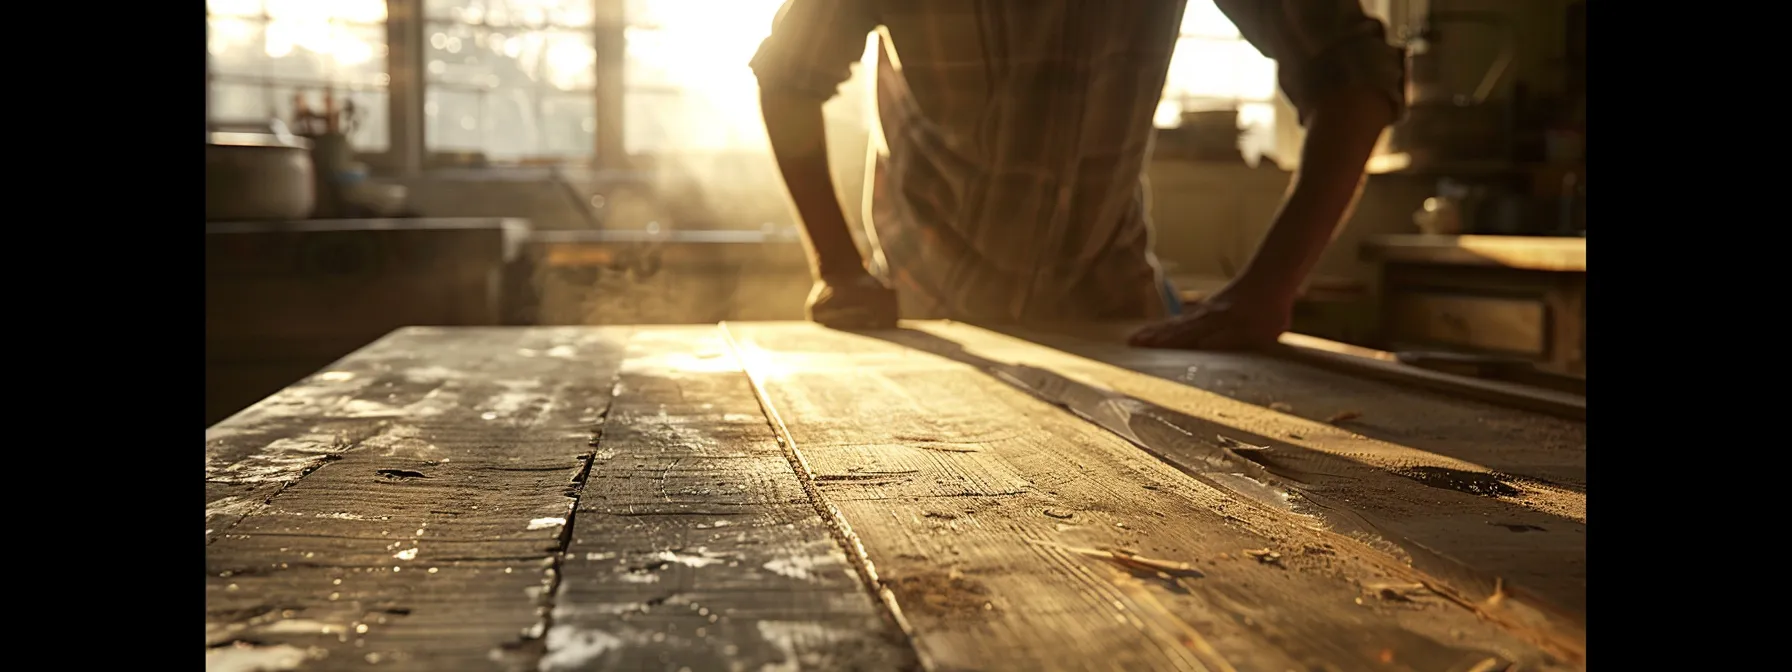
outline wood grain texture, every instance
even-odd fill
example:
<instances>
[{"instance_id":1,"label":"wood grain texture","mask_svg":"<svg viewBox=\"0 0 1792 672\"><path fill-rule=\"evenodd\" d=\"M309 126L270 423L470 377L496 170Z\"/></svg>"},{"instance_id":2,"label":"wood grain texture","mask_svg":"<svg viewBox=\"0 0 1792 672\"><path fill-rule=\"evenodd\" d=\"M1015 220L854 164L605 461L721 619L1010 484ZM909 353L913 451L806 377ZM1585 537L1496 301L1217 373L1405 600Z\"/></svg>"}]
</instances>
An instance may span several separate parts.
<instances>
[{"instance_id":1,"label":"wood grain texture","mask_svg":"<svg viewBox=\"0 0 1792 672\"><path fill-rule=\"evenodd\" d=\"M1264 354L1184 351L1125 347L1125 329L1071 329L1058 327L1049 330L1003 329L1010 335L1072 356L1072 366L1088 367L1094 361L1200 390L1237 403L1214 411L1215 417L1234 416L1236 408L1268 423L1268 431L1285 416L1331 427L1326 435L1348 447L1360 437L1481 466L1500 473L1582 491L1586 488L1586 423L1464 398L1448 392L1419 390L1364 374L1360 367L1336 370ZM1288 342L1306 344L1317 339L1284 339ZM1285 431L1307 436L1291 426Z\"/></svg>"},{"instance_id":2,"label":"wood grain texture","mask_svg":"<svg viewBox=\"0 0 1792 672\"><path fill-rule=\"evenodd\" d=\"M1481 600L1493 595L1495 576L1506 586L1524 586L1576 621L1585 618L1585 426L1550 418L1492 414L1451 418L1449 406L1399 408L1390 403L1348 419L1326 422L1342 411L1377 401L1373 393L1347 394L1334 387L1330 399L1318 400L1311 394L1292 402L1237 399L961 325L924 325L919 328L996 360L1022 360L1081 376L1094 383L1187 414L1192 433L1226 437L1270 449L1268 458L1289 473L1300 474L1316 491L1341 500L1387 532L1424 548L1408 552L1441 554L1482 577L1460 587ZM1378 439L1363 433L1369 427L1392 427L1443 420L1477 430L1450 432L1441 427L1435 437L1456 442L1405 442L1393 437ZM1326 372L1312 371L1270 381L1271 388L1288 399L1334 377ZM1224 360L1195 353L1165 353L1160 357L1182 361L1181 371L1202 366L1189 364L1191 354L1213 367ZM1560 431L1553 442L1535 441L1513 428ZM1253 364L1232 369L1262 376L1275 370ZM1420 399L1404 394L1386 400L1415 404ZM1304 406L1309 417L1295 416Z\"/></svg>"},{"instance_id":3,"label":"wood grain texture","mask_svg":"<svg viewBox=\"0 0 1792 672\"><path fill-rule=\"evenodd\" d=\"M1395 343L1426 343L1537 356L1547 355L1548 307L1542 301L1441 293L1399 292L1385 297L1388 324L1392 331L1384 337Z\"/></svg>"},{"instance_id":4,"label":"wood grain texture","mask_svg":"<svg viewBox=\"0 0 1792 672\"><path fill-rule=\"evenodd\" d=\"M767 421L740 366L714 326L641 329L630 342L615 396L576 515L541 669L638 670L901 670L917 665L905 638L883 614L830 528L813 505Z\"/></svg>"},{"instance_id":5,"label":"wood grain texture","mask_svg":"<svg viewBox=\"0 0 1792 672\"><path fill-rule=\"evenodd\" d=\"M934 670L1366 670L1583 669L1584 647L1536 636L1556 621L1521 622L1534 592L1558 599L1584 590L1584 426L1435 398L1278 361L1198 353L1092 352L1150 375L961 325L919 322L902 331L858 335L790 323L690 327L403 329L207 431L207 660L216 669L266 669ZM1309 487L1426 548L1417 554L1338 537L1195 480L1118 437L986 374L985 362L1032 363L1184 413L1189 430L1262 446ZM1480 475L1516 491L1475 494L1423 482L1438 473ZM1468 580L1429 574L1434 554L1468 568ZM1323 422L1343 409L1362 412L1354 420ZM1490 574L1519 587L1473 584Z\"/></svg>"},{"instance_id":6,"label":"wood grain texture","mask_svg":"<svg viewBox=\"0 0 1792 672\"><path fill-rule=\"evenodd\" d=\"M1577 391L1550 388L1518 381L1492 380L1433 370L1400 362L1397 355L1295 333L1284 333L1277 344L1264 353L1315 367L1334 370L1355 378L1368 378L1397 384L1409 389L1430 390L1459 400L1478 401L1521 411L1544 414L1580 423L1586 419L1586 401L1583 379Z\"/></svg>"},{"instance_id":7,"label":"wood grain texture","mask_svg":"<svg viewBox=\"0 0 1792 672\"><path fill-rule=\"evenodd\" d=\"M1348 520L1394 546L1395 557L1416 567L1467 602L1496 601L1513 608L1489 617L1503 618L1537 639L1570 652L1584 651L1585 587L1585 480L1571 484L1513 476L1464 459L1369 437L1350 430L1351 420L1334 424L1293 417L1275 408L1255 405L963 325L921 324L918 329L993 360L1023 362L1052 369L1182 413L1181 424L1192 436L1235 441L1268 449L1258 461L1302 484L1300 492L1333 508L1345 510ZM1584 442L1578 446L1557 446L1557 460L1577 460L1584 474ZM1485 431L1486 449L1524 445ZM1377 420L1395 424L1418 413L1418 408Z\"/></svg>"},{"instance_id":8,"label":"wood grain texture","mask_svg":"<svg viewBox=\"0 0 1792 672\"><path fill-rule=\"evenodd\" d=\"M592 431L607 409L626 331L586 329L408 328L388 336L300 383L207 430L207 661L223 669L245 661L277 661L277 669L358 669L369 665L416 670L533 669L577 484L590 459Z\"/></svg>"},{"instance_id":9,"label":"wood grain texture","mask_svg":"<svg viewBox=\"0 0 1792 672\"><path fill-rule=\"evenodd\" d=\"M1429 296L1464 295L1532 301L1546 307L1547 351L1530 356L1539 367L1571 375L1584 375L1584 313L1586 274L1490 267L1402 263L1385 263L1379 268L1382 303L1390 306L1402 296ZM1401 314L1392 309L1381 311L1383 336L1392 341L1388 347L1399 347L1400 334L1411 329L1396 320ZM1471 325L1471 329L1502 331L1505 327L1485 323ZM1469 310L1461 313L1478 312L1481 319L1490 316L1484 311ZM1456 343L1459 348L1473 343ZM1446 332L1444 341L1463 339L1451 339Z\"/></svg>"},{"instance_id":10,"label":"wood grain texture","mask_svg":"<svg viewBox=\"0 0 1792 672\"><path fill-rule=\"evenodd\" d=\"M1543 667L1558 664L1542 649L1481 620L1470 610L1428 594L1410 598L1385 592L1412 579L1409 573L1191 479L1103 430L990 377L966 362L929 351L914 332L852 335L803 324L726 324L763 396L780 416L824 503L838 510L856 531L880 579L914 629L916 648L939 669L1412 669L1468 669L1492 659Z\"/></svg>"}]
</instances>

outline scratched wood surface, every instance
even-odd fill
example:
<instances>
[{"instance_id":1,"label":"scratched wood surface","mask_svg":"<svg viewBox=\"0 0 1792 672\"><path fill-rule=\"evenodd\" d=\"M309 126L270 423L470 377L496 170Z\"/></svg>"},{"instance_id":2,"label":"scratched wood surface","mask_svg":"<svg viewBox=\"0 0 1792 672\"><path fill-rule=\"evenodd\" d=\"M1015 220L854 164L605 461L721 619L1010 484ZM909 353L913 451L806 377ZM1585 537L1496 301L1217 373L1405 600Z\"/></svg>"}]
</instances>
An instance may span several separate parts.
<instances>
[{"instance_id":1,"label":"scratched wood surface","mask_svg":"<svg viewBox=\"0 0 1792 672\"><path fill-rule=\"evenodd\" d=\"M209 669L623 670L650 669L910 669L913 652L874 597L797 478L736 359L714 326L690 328L405 329L207 430L207 653Z\"/></svg>"},{"instance_id":2,"label":"scratched wood surface","mask_svg":"<svg viewBox=\"0 0 1792 672\"><path fill-rule=\"evenodd\" d=\"M1534 623L1495 608L1503 592L1455 591L1411 557L1308 528L1197 481L1125 441L990 376L979 362L1020 361L1054 368L1179 410L1287 456L1295 468L1361 481L1366 510L1409 535L1424 535L1421 505L1390 512L1413 478L1391 475L1399 466L1472 470L1474 458L1382 440L957 324L917 323L902 331L857 336L794 322L682 327L404 329L207 430L207 669L627 670L1186 669L1464 670L1581 668L1583 655ZM1521 526L1545 504L1585 507L1554 473L1517 484L1526 494L1503 503ZM1533 556L1554 538L1532 531L1506 533L1516 554ZM1317 379L1285 374L1295 394L1319 395ZM1429 505L1477 514L1482 510L1447 493ZM1545 485L1570 495L1532 496Z\"/></svg>"},{"instance_id":3,"label":"scratched wood surface","mask_svg":"<svg viewBox=\"0 0 1792 672\"><path fill-rule=\"evenodd\" d=\"M1003 338L967 325L936 323L916 327L1000 360L1022 360L1084 376L1093 382L1178 410L1191 410L1209 432L1229 431L1248 442L1269 446L1292 471L1330 474L1330 487L1377 524L1444 558L1438 562L1472 567L1478 578L1454 572L1462 588L1482 599L1493 594L1493 578L1528 591L1562 613L1568 624L1584 621L1586 593L1586 423L1401 387L1257 354L1184 352L1127 348L1099 329L1082 329L1079 335L1015 331L1020 338Z\"/></svg>"},{"instance_id":4,"label":"scratched wood surface","mask_svg":"<svg viewBox=\"0 0 1792 672\"><path fill-rule=\"evenodd\" d=\"M410 329L401 330L207 430L207 668L223 670L348 669L533 669L578 480L590 459L592 431L606 410L626 331L566 329Z\"/></svg>"},{"instance_id":5,"label":"scratched wood surface","mask_svg":"<svg viewBox=\"0 0 1792 672\"><path fill-rule=\"evenodd\" d=\"M1358 434L1482 465L1497 472L1584 491L1586 482L1586 423L1472 400L1321 368L1268 355L1131 348L1124 345L1130 327L1082 325L1033 330L1009 329L1004 331L1017 338L1087 359L1169 380L1292 416L1323 423L1342 417L1336 424Z\"/></svg>"},{"instance_id":6,"label":"scratched wood surface","mask_svg":"<svg viewBox=\"0 0 1792 672\"><path fill-rule=\"evenodd\" d=\"M960 357L942 337L914 329L857 336L804 324L727 324L757 386L787 433L826 505L839 510L913 631L916 650L938 669L1503 669L1514 662L1533 668L1575 664L1573 653L1482 618L1483 613L1413 586L1425 583L1407 564L1361 544L1303 528L1192 479L1099 428L999 381ZM983 331L986 342L1007 340Z\"/></svg>"},{"instance_id":7,"label":"scratched wood surface","mask_svg":"<svg viewBox=\"0 0 1792 672\"><path fill-rule=\"evenodd\" d=\"M630 341L610 412L579 504L546 646L543 670L797 670L900 670L914 667L912 651L861 582L859 573L812 502L760 408L736 357L713 325L704 327L642 329Z\"/></svg>"}]
</instances>

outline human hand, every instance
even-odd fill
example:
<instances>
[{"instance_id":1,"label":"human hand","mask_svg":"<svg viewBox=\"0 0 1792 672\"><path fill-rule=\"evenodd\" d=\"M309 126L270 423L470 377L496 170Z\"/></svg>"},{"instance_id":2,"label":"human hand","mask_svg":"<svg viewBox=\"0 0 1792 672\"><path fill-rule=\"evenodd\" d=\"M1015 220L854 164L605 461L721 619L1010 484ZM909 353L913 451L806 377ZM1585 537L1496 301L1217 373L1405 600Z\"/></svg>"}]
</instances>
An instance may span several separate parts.
<instances>
[{"instance_id":1,"label":"human hand","mask_svg":"<svg viewBox=\"0 0 1792 672\"><path fill-rule=\"evenodd\" d=\"M860 272L852 275L819 278L814 285L806 305L809 319L828 327L839 329L872 329L895 328L898 317L896 293L869 273Z\"/></svg>"},{"instance_id":2,"label":"human hand","mask_svg":"<svg viewBox=\"0 0 1792 672\"><path fill-rule=\"evenodd\" d=\"M1293 300L1278 293L1259 293L1228 287L1199 302L1187 305L1183 315L1145 327L1134 333L1129 340L1130 345L1145 347L1196 350L1251 350L1271 345L1291 326Z\"/></svg>"}]
</instances>

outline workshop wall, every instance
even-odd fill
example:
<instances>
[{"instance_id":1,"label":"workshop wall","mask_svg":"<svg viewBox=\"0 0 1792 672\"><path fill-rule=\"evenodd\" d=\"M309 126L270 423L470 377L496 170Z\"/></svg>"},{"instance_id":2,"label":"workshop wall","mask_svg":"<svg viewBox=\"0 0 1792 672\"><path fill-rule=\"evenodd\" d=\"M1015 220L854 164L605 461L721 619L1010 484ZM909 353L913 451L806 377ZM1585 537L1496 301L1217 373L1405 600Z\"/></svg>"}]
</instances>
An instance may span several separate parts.
<instances>
[{"instance_id":1,"label":"workshop wall","mask_svg":"<svg viewBox=\"0 0 1792 672\"><path fill-rule=\"evenodd\" d=\"M1241 164L1156 161L1148 169L1160 255L1180 272L1220 276L1241 265L1263 233L1290 175L1267 164L1257 169ZM588 201L598 190L589 171L568 171L560 182L541 170L443 172L404 180L419 215L437 217L520 217L530 219L537 230L577 230L591 227L578 199ZM793 225L774 166L732 171L724 194L705 184L674 185L670 195L654 195L652 185L605 187L609 228L638 229L655 220L663 227L758 230L768 222L779 228ZM1368 280L1371 268L1355 259L1354 245L1363 235L1411 231L1411 213L1422 202L1430 185L1415 179L1380 175L1369 183L1356 216L1322 266L1319 273ZM842 125L830 130L836 180L845 213L856 224L860 219L864 179L864 133ZM752 157L733 157L732 163L750 163Z\"/></svg>"},{"instance_id":2,"label":"workshop wall","mask_svg":"<svg viewBox=\"0 0 1792 672\"><path fill-rule=\"evenodd\" d=\"M1257 169L1240 164L1158 160L1148 170L1161 259L1176 274L1223 278L1242 266L1266 228L1291 175L1266 163ZM779 229L793 225L775 166L763 152L743 151L737 154L684 159L652 184L639 187L605 187L609 227L637 229L656 221L664 228L761 229L768 223ZM598 190L589 174L567 173L563 184L539 173L435 173L405 180L418 213L425 216L502 216L530 218L537 230L583 229L591 225L571 193L587 200ZM1493 97L1506 98L1519 80L1546 89L1561 58L1566 0L1394 0L1390 18L1396 26L1427 9L1502 13L1517 29L1517 57ZM1435 186L1428 177L1392 174L1372 177L1353 217L1315 274L1363 284L1373 292L1374 267L1358 259L1359 243L1369 235L1415 232L1411 216ZM856 76L828 106L830 151L845 214L856 224L861 215L867 129L861 76ZM1497 32L1468 26L1453 32L1448 78L1471 90L1502 47ZM1278 142L1290 152L1298 151L1299 130Z\"/></svg>"},{"instance_id":3,"label":"workshop wall","mask_svg":"<svg viewBox=\"0 0 1792 672\"><path fill-rule=\"evenodd\" d=\"M558 178L540 168L434 171L397 181L409 187L412 207L422 216L482 217L493 216L528 218L537 230L575 230L591 228L589 217L569 193L569 188L587 202L602 191L606 227L637 230L654 221L664 228L758 230L768 223L780 229L795 225L775 163L764 150L744 150L683 157L658 157L659 167L646 166L655 159L643 157L639 176L625 178L576 169L563 170ZM867 134L855 101L838 99L825 107L833 169L848 216L857 221L863 182Z\"/></svg>"},{"instance_id":4,"label":"workshop wall","mask_svg":"<svg viewBox=\"0 0 1792 672\"><path fill-rule=\"evenodd\" d=\"M1481 12L1504 18L1511 30L1515 57L1504 77L1491 94L1490 99L1501 100L1510 98L1516 84L1522 82L1539 93L1558 93L1565 52L1568 9L1573 0L1405 0L1406 12L1395 16L1423 16L1426 11L1445 12ZM1444 32L1450 56L1440 64L1442 78L1455 90L1471 92L1503 48L1503 33L1490 26L1444 24L1438 28Z\"/></svg>"}]
</instances>

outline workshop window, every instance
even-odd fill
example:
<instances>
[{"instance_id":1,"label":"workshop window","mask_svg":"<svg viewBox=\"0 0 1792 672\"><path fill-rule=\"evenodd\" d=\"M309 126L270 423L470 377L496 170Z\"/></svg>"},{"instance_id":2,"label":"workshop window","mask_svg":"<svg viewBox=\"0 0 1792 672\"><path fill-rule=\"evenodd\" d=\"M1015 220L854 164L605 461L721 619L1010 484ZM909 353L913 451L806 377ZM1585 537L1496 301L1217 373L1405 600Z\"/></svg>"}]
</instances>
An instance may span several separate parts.
<instances>
[{"instance_id":1,"label":"workshop window","mask_svg":"<svg viewBox=\"0 0 1792 672\"><path fill-rule=\"evenodd\" d=\"M768 31L783 0L629 0L625 6L624 145L628 154L670 154L694 150L769 150L757 102L757 82L747 65Z\"/></svg>"},{"instance_id":2,"label":"workshop window","mask_svg":"<svg viewBox=\"0 0 1792 672\"><path fill-rule=\"evenodd\" d=\"M593 0L424 0L424 142L431 152L476 152L493 161L506 163L590 158L595 149L596 117L596 62Z\"/></svg>"},{"instance_id":3,"label":"workshop window","mask_svg":"<svg viewBox=\"0 0 1792 672\"><path fill-rule=\"evenodd\" d=\"M273 117L292 122L295 94L306 93L309 107L321 109L324 90L333 90L339 101L352 101L360 116L349 137L361 151L384 151L388 146L386 0L207 0L208 84L209 90L208 121L215 126L258 125Z\"/></svg>"},{"instance_id":4,"label":"workshop window","mask_svg":"<svg viewBox=\"0 0 1792 672\"><path fill-rule=\"evenodd\" d=\"M1241 129L1240 150L1251 163L1263 156L1273 157L1278 165L1286 170L1297 167L1304 130L1300 127L1291 106L1279 92L1276 65L1242 37L1236 27L1211 0L1188 0L1179 38L1166 79L1165 91L1153 121L1158 128L1177 128L1184 111L1237 109ZM1363 0L1363 11L1389 24L1391 37L1400 32L1393 8L1397 0ZM1385 133L1374 150L1369 168L1372 173L1399 168L1401 157L1389 155ZM1410 0L1401 15L1412 12Z\"/></svg>"},{"instance_id":5,"label":"workshop window","mask_svg":"<svg viewBox=\"0 0 1792 672\"><path fill-rule=\"evenodd\" d=\"M1180 125L1182 112L1236 109L1242 130L1240 148L1249 161L1255 162L1259 156L1276 154L1276 65L1242 37L1234 25L1211 0L1188 0L1181 33L1168 70L1164 95L1154 119L1158 128L1174 128Z\"/></svg>"}]
</instances>

